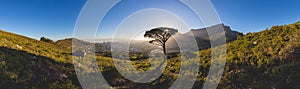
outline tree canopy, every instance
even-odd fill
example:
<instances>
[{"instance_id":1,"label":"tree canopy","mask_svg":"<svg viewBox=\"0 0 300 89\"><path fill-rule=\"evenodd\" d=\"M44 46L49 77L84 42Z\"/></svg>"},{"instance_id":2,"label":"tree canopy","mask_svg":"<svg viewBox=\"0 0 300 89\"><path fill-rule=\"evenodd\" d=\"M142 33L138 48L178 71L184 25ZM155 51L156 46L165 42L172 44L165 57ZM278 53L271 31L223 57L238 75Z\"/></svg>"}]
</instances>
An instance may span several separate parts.
<instances>
[{"instance_id":1,"label":"tree canopy","mask_svg":"<svg viewBox=\"0 0 300 89\"><path fill-rule=\"evenodd\" d=\"M149 38L153 38L154 40L149 41L149 43L158 45L163 47L163 51L165 55L166 53L166 43L171 36L176 34L177 32L178 34L178 30L173 28L163 27L159 27L157 28L151 29L150 31L146 31L146 34L145 32L144 37Z\"/></svg>"}]
</instances>

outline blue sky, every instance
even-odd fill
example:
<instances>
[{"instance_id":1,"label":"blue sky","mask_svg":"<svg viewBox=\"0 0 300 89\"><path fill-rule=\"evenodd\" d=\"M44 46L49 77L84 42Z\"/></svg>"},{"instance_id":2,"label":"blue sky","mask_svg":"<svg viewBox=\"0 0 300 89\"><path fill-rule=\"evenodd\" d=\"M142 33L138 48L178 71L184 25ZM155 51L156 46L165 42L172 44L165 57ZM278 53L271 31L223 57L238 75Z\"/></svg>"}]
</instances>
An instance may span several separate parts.
<instances>
[{"instance_id":1,"label":"blue sky","mask_svg":"<svg viewBox=\"0 0 300 89\"><path fill-rule=\"evenodd\" d=\"M295 22L300 21L300 9L299 4L300 6L300 0L211 0L214 5L221 19L225 24L229 25L233 28L232 29L240 31L244 33L251 32L257 32L265 29L275 25L279 25L290 24Z\"/></svg>"},{"instance_id":2,"label":"blue sky","mask_svg":"<svg viewBox=\"0 0 300 89\"><path fill-rule=\"evenodd\" d=\"M42 36L48 37L52 39L58 39L67 37L71 37L75 22L81 9L85 2L85 0L0 0L0 29L11 32L27 36L33 38L39 39Z\"/></svg>"},{"instance_id":3,"label":"blue sky","mask_svg":"<svg viewBox=\"0 0 300 89\"><path fill-rule=\"evenodd\" d=\"M181 20L183 20L186 25L190 28L198 28L203 27L202 23L201 22L193 12L181 2L173 0L123 0L125 1L119 3L109 11L105 17L100 25L99 29L97 33L97 37L104 38L111 38L113 33L116 31L111 29L117 29L119 25L122 25L122 21L126 20L127 19L131 16L136 14L140 14L152 12L153 14L147 14L143 16L138 17L138 16L134 17L130 17L136 19L133 21L144 19L145 21L135 22L135 26L140 25L154 24L154 23L167 25L169 26L176 22L168 21L171 19L177 19L170 15L171 16L164 15L158 16L161 14L160 13L154 14L154 12L152 11L158 11L160 10L146 10L149 9L161 9L167 11L166 13L172 14L176 16ZM158 21L147 22L145 22L147 19L154 19ZM121 30L127 30L130 28L121 28ZM160 23L164 21L159 21L160 20L166 20L163 22L170 22L168 23ZM145 28L150 27L151 30L151 26L145 26ZM178 29L180 27L183 28L182 26L177 26ZM140 30L138 29L130 29L133 30ZM155 18L155 15L157 15L157 18ZM179 23L179 20L175 21ZM161 13L164 13L163 10ZM142 11L145 10L147 11Z\"/></svg>"},{"instance_id":4,"label":"blue sky","mask_svg":"<svg viewBox=\"0 0 300 89\"><path fill-rule=\"evenodd\" d=\"M81 9L86 1L84 0L0 0L0 29L11 32L27 36L38 39L42 36L48 37L55 40L65 38L72 37L74 26ZM300 0L211 0L220 17L222 22L232 27L232 29L245 33L252 32L257 32L272 26L275 25L279 25L288 24L300 21ZM160 8L171 12L182 19L187 23L189 28L200 28L202 25L202 23L196 19L195 15L186 7L180 3L175 0L155 0L157 1L150 0L146 1L136 0L137 1L129 0L125 0L112 9L105 18L103 22L100 26L97 36L105 38L106 37L110 37L116 26L125 18L132 13L141 9L152 8Z\"/></svg>"}]
</instances>

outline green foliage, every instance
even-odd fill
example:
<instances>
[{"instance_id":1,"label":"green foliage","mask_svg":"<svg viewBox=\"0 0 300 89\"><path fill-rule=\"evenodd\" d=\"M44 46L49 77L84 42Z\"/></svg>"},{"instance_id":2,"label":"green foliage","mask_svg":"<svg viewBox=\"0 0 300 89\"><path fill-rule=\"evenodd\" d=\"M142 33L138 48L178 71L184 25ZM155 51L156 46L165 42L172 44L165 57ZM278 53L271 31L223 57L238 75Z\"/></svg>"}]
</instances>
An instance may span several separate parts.
<instances>
[{"instance_id":1,"label":"green foliage","mask_svg":"<svg viewBox=\"0 0 300 89\"><path fill-rule=\"evenodd\" d=\"M78 83L73 66L71 63L71 55L67 53L71 53L71 50L56 45L56 44L44 42L36 40L26 37L6 32L0 30L0 84L1 88L6 89L22 89L26 88L33 89L47 89L52 87L55 83L55 89L62 88L67 88L71 89L75 88L80 88L80 85Z\"/></svg>"},{"instance_id":2,"label":"green foliage","mask_svg":"<svg viewBox=\"0 0 300 89\"><path fill-rule=\"evenodd\" d=\"M67 55L71 53L71 49L66 49L66 47L60 46L53 44L48 43L46 42L40 41L23 36L22 36L15 34L3 31L0 30L0 46L6 47L9 48L18 50L22 50L28 53L34 54L39 56L43 56L51 58L57 61L64 62L71 62L71 55Z\"/></svg>"},{"instance_id":3,"label":"green foliage","mask_svg":"<svg viewBox=\"0 0 300 89\"><path fill-rule=\"evenodd\" d=\"M48 38L42 37L41 36L40 41L41 41L49 43L52 43L53 45L54 41Z\"/></svg>"},{"instance_id":4,"label":"green foliage","mask_svg":"<svg viewBox=\"0 0 300 89\"><path fill-rule=\"evenodd\" d=\"M290 88L296 89L300 87L298 81L300 73L296 71L300 71L299 58L297 53L300 52L300 33L299 24L295 23L295 24L280 26L274 26L270 29L265 30L257 33L249 33L235 41L227 44L227 62L225 70L224 75L219 85L219 88L275 88L292 89ZM199 53L203 56L205 54Z\"/></svg>"},{"instance_id":5,"label":"green foliage","mask_svg":"<svg viewBox=\"0 0 300 89\"><path fill-rule=\"evenodd\" d=\"M70 63L57 62L54 60L50 58L42 56L38 56L33 54L28 53L24 51L17 50L4 47L0 47L0 54L2 54L0 57L0 80L1 78L0 86L7 86L3 88L14 88L12 89L21 88L29 88L33 87L40 88L48 88L48 85L57 81L62 82L56 85L63 86L70 85L77 86L78 88L78 84L68 83L63 83L67 80L71 80L75 82L78 80L74 79L75 73L73 67ZM62 76L65 75L67 76Z\"/></svg>"},{"instance_id":6,"label":"green foliage","mask_svg":"<svg viewBox=\"0 0 300 89\"><path fill-rule=\"evenodd\" d=\"M80 89L78 87L73 85L72 82L73 81L68 80L64 82L58 81L57 81L49 85L49 89Z\"/></svg>"}]
</instances>

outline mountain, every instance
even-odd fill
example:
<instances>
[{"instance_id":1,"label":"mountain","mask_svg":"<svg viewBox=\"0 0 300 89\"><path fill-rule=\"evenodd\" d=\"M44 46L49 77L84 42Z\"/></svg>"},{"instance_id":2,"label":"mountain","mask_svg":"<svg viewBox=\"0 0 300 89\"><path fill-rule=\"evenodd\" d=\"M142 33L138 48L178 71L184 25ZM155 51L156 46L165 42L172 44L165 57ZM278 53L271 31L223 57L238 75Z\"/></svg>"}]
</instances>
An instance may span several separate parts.
<instances>
[{"instance_id":1,"label":"mountain","mask_svg":"<svg viewBox=\"0 0 300 89\"><path fill-rule=\"evenodd\" d=\"M226 41L229 42L233 41L237 39L238 35L242 36L243 34L239 32L231 30L231 28L230 27L223 24L219 24L205 28L195 29L190 29L192 30L186 33L182 34L179 33L170 38L167 42L168 46L166 47L171 50L173 49L177 49L179 48L178 43L186 41L195 41L199 49L200 50L210 48L210 38L212 38L216 40L221 39L222 34L225 34L226 38ZM218 30L224 30L224 32L218 32ZM208 30L210 30L210 34L208 34ZM183 46L182 44L181 46Z\"/></svg>"},{"instance_id":2,"label":"mountain","mask_svg":"<svg viewBox=\"0 0 300 89\"><path fill-rule=\"evenodd\" d=\"M233 41L237 39L238 35L243 35L242 33L235 31L231 30L230 26L227 26L223 24L219 24L205 28L196 29L192 29L190 32L184 33L187 34L193 34L197 40L198 39L211 40L209 39L210 37L208 33L208 30L211 30L210 33L211 31L210 35L213 36L217 36L221 34L224 32L218 32L214 30L224 30L225 35L226 37L226 41L228 42ZM219 37L215 37L217 38Z\"/></svg>"},{"instance_id":3,"label":"mountain","mask_svg":"<svg viewBox=\"0 0 300 89\"><path fill-rule=\"evenodd\" d=\"M66 48L69 50L72 50L72 48L75 50L82 49L86 49L88 51L92 51L91 48L92 50L91 46L92 48L95 44L82 40L75 38L67 38L65 39L59 40L55 42L56 45L61 47Z\"/></svg>"}]
</instances>

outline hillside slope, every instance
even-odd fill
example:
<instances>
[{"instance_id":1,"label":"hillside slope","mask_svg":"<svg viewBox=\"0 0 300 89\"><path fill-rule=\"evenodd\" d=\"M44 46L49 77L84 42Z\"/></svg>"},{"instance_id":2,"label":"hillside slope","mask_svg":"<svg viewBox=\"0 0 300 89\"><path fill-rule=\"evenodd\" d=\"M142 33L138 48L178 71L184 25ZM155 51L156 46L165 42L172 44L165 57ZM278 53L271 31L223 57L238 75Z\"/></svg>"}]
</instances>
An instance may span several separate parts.
<instances>
[{"instance_id":1,"label":"hillside slope","mask_svg":"<svg viewBox=\"0 0 300 89\"><path fill-rule=\"evenodd\" d=\"M300 87L300 54L300 22L298 22L293 24L280 26L274 26L270 29L265 30L260 32L249 33L235 41L231 42L227 44L227 62L223 76L218 88L245 88L264 89L268 89L272 88L277 89L299 89ZM209 59L210 50L204 50L199 52L201 59Z\"/></svg>"},{"instance_id":2,"label":"hillside slope","mask_svg":"<svg viewBox=\"0 0 300 89\"><path fill-rule=\"evenodd\" d=\"M57 46L57 45L45 42L40 41L23 36L7 32L0 30L0 46L1 46L13 49L22 50L27 52L30 53L40 56L44 56L49 57L56 60L57 61L65 62L69 62L72 60L65 60L67 59L71 59L71 55L67 55L67 54L71 53L71 50L61 46Z\"/></svg>"},{"instance_id":3,"label":"hillside slope","mask_svg":"<svg viewBox=\"0 0 300 89\"><path fill-rule=\"evenodd\" d=\"M73 66L71 63L71 50L65 48L57 45L40 41L26 37L4 31L0 31L0 87L6 89L19 89L30 88L28 89L36 88L41 89L50 88L54 89L61 88L80 88L75 73Z\"/></svg>"}]
</instances>

